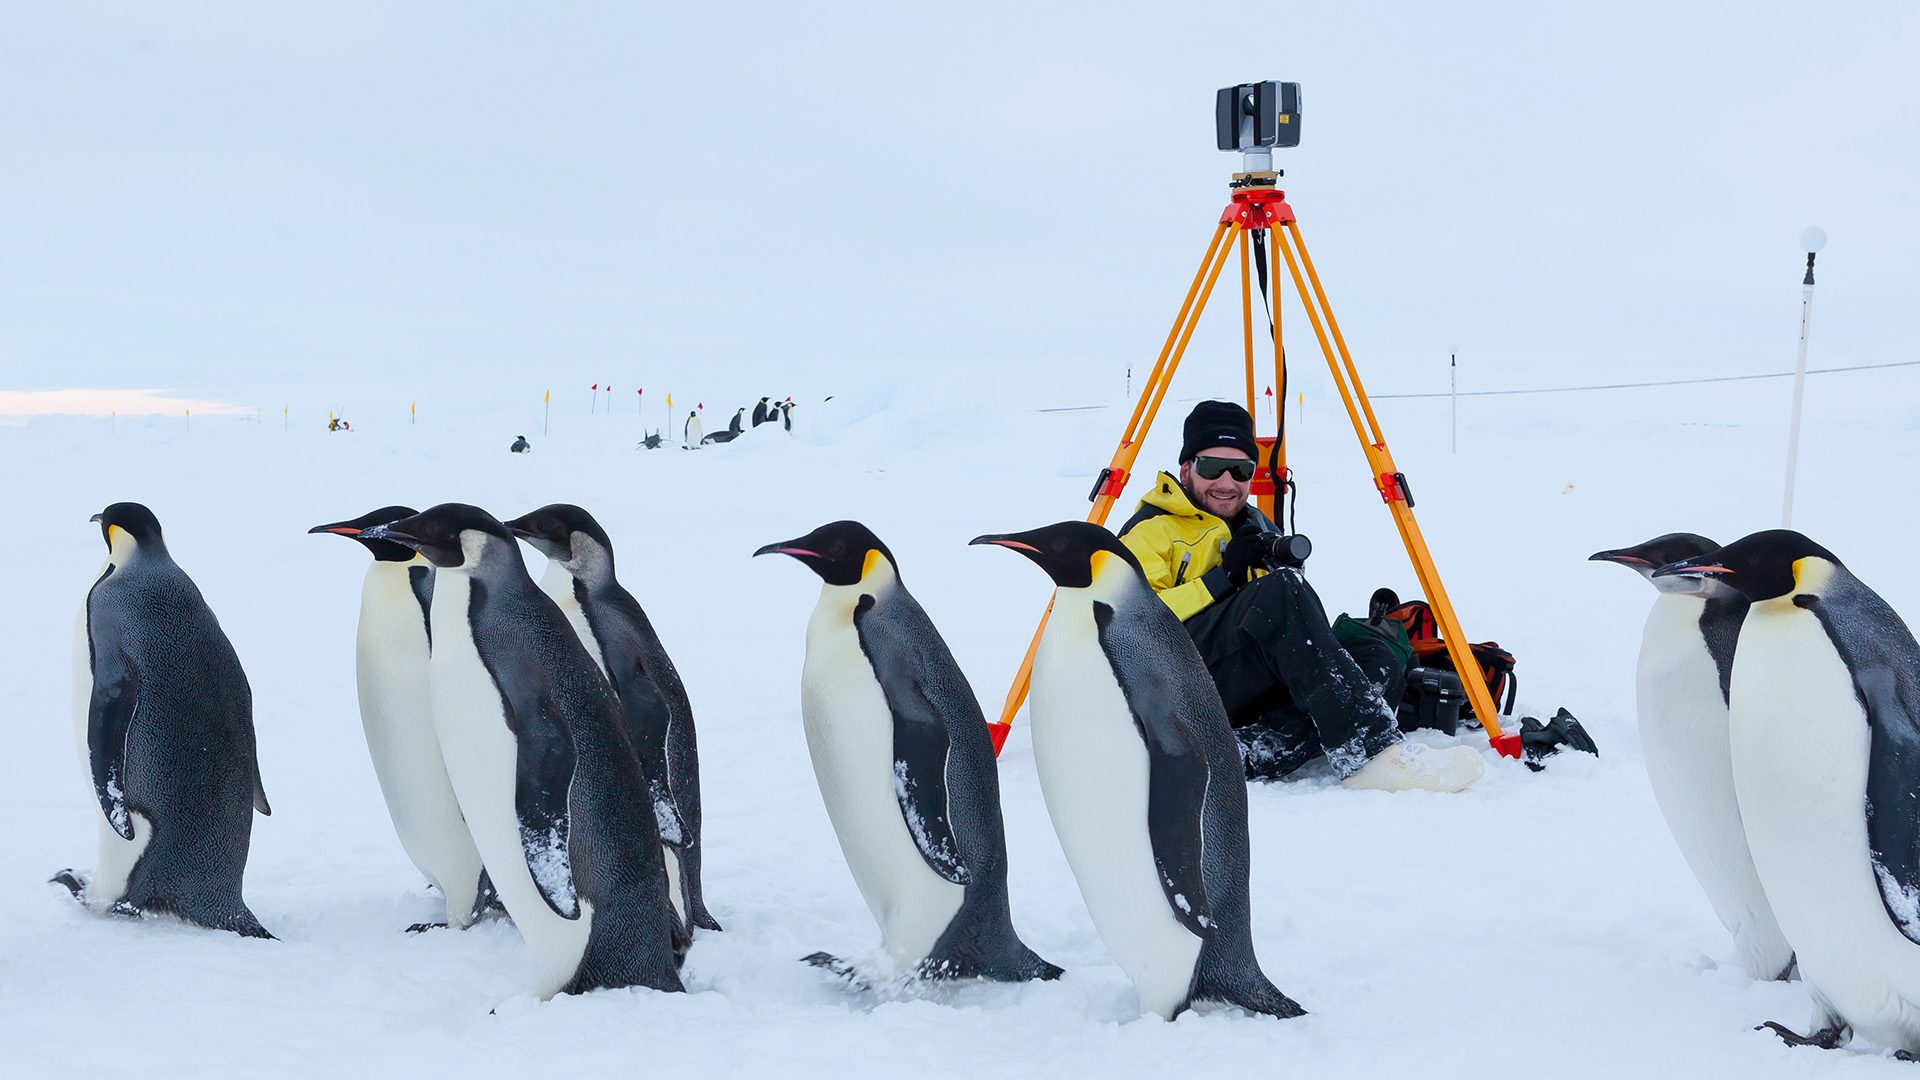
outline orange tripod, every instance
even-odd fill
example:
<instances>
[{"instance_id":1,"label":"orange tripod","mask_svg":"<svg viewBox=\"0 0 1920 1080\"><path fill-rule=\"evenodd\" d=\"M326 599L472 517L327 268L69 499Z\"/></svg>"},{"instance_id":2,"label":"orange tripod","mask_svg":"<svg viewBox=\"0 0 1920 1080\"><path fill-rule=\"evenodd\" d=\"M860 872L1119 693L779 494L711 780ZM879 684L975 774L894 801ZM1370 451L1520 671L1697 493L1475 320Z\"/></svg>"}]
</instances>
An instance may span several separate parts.
<instances>
[{"instance_id":1,"label":"orange tripod","mask_svg":"<svg viewBox=\"0 0 1920 1080\"><path fill-rule=\"evenodd\" d=\"M1252 280L1248 238L1262 232L1271 238L1272 309L1274 384L1284 391L1278 406L1284 410L1285 354L1281 343L1280 266L1283 257L1367 460L1373 483L1391 514L1472 707L1498 753L1518 759L1522 754L1520 734L1502 732L1494 700L1452 607L1413 512L1414 502L1404 473L1397 468L1300 233L1294 212L1277 186L1276 172L1235 173L1230 199L1111 460L1096 482L1087 521L1103 525L1130 478L1132 466L1225 264L1237 248L1240 268L1247 411L1257 417ZM1262 510L1277 520L1275 498L1287 477L1283 424L1277 436L1259 438L1264 457L1251 487ZM997 721L989 725L997 753L1028 693L1033 660L1047 620L1043 615Z\"/></svg>"}]
</instances>

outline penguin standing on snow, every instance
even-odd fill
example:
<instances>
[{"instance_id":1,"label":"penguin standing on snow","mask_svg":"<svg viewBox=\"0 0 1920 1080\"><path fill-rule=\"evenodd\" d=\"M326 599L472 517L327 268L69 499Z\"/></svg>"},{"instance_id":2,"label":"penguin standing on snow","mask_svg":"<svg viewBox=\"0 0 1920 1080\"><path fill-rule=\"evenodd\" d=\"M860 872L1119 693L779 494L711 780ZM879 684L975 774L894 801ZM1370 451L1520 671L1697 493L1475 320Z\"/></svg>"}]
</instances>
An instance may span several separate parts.
<instances>
[{"instance_id":1,"label":"penguin standing on snow","mask_svg":"<svg viewBox=\"0 0 1920 1080\"><path fill-rule=\"evenodd\" d=\"M363 582L356 642L356 678L361 718L376 776L403 849L422 874L439 889L446 902L446 923L463 927L471 924L485 906L482 861L463 818L444 763L432 716L428 682L431 645L430 610L434 579L433 565L413 550L395 542L365 538L361 530L413 516L417 511L405 506L387 506L354 519L316 526L309 533L341 535L357 541L374 557Z\"/></svg>"},{"instance_id":2,"label":"penguin standing on snow","mask_svg":"<svg viewBox=\"0 0 1920 1080\"><path fill-rule=\"evenodd\" d=\"M539 997L632 985L677 992L687 936L669 901L654 815L648 811L646 783L613 691L553 601L529 578L511 531L483 510L463 504L442 504L418 515L362 530L365 538L397 542L423 554L437 569L431 609L433 648L429 669L433 716L449 778L495 889L531 951Z\"/></svg>"},{"instance_id":3,"label":"penguin standing on snow","mask_svg":"<svg viewBox=\"0 0 1920 1080\"><path fill-rule=\"evenodd\" d=\"M624 709L628 730L646 773L676 913L693 928L722 929L704 904L701 876L699 765L693 715L683 682L640 604L616 579L611 541L589 512L571 504L552 504L504 524L517 536L531 544L550 560L540 586L556 602L593 658L608 677Z\"/></svg>"},{"instance_id":4,"label":"penguin standing on snow","mask_svg":"<svg viewBox=\"0 0 1920 1080\"><path fill-rule=\"evenodd\" d=\"M1737 639L1749 605L1744 595L1707 576L1651 576L1659 567L1719 549L1720 545L1695 534L1673 532L1632 547L1598 552L1589 558L1624 565L1644 577L1659 591L1644 627L1637 672L1637 703L1644 756L1655 799L1681 852L1721 922L1732 935L1746 972L1757 980L1785 979L1792 966L1792 949L1781 932L1754 866L1735 794L1729 745L1727 699Z\"/></svg>"},{"instance_id":5,"label":"penguin standing on snow","mask_svg":"<svg viewBox=\"0 0 1920 1080\"><path fill-rule=\"evenodd\" d=\"M1197 1002L1218 1002L1285 1019L1305 1012L1263 975L1253 949L1250 919L1247 805L1243 766L1223 705L1193 642L1169 608L1150 590L1134 557L1109 531L1078 520L1015 534L981 536L971 542L1011 548L1038 564L1059 587L1032 668L1031 732L1036 765L1051 820L1102 940L1136 987L1142 1007L1169 1020Z\"/></svg>"},{"instance_id":6,"label":"penguin standing on snow","mask_svg":"<svg viewBox=\"0 0 1920 1080\"><path fill-rule=\"evenodd\" d=\"M530 449L530 444L525 435L518 435L515 440L510 446L510 452L515 453L527 453Z\"/></svg>"},{"instance_id":7,"label":"penguin standing on snow","mask_svg":"<svg viewBox=\"0 0 1920 1080\"><path fill-rule=\"evenodd\" d=\"M1899 616L1831 553L1797 532L1772 529L1654 571L1654 577L1712 578L1740 592L1751 604L1739 637L1729 689L1732 775L1753 861L1814 1006L1810 1035L1801 1036L1776 1023L1766 1024L1790 1043L1837 1047L1853 1032L1908 1055L1920 1053L1920 646Z\"/></svg>"},{"instance_id":8,"label":"penguin standing on snow","mask_svg":"<svg viewBox=\"0 0 1920 1080\"><path fill-rule=\"evenodd\" d=\"M984 717L970 686L925 612L901 583L892 555L874 534L858 522L839 521L754 553L791 555L823 578L822 593L809 623L802 681L802 712L809 751L830 819L860 891L880 926L885 949L899 969L930 979L975 977L1001 981L1055 978L1062 972L1022 944L1011 923L1006 879L1007 863L996 766ZM806 960L845 973L843 962L819 952Z\"/></svg>"},{"instance_id":9,"label":"penguin standing on snow","mask_svg":"<svg viewBox=\"0 0 1920 1080\"><path fill-rule=\"evenodd\" d=\"M703 440L703 428L697 411L690 411L683 427L683 448L691 449L698 448Z\"/></svg>"},{"instance_id":10,"label":"penguin standing on snow","mask_svg":"<svg viewBox=\"0 0 1920 1080\"><path fill-rule=\"evenodd\" d=\"M763 396L756 405L752 414L752 426L756 428L769 421L772 411L778 407L769 405L769 397Z\"/></svg>"},{"instance_id":11,"label":"penguin standing on snow","mask_svg":"<svg viewBox=\"0 0 1920 1080\"><path fill-rule=\"evenodd\" d=\"M70 869L53 877L97 912L162 914L251 937L271 938L241 897L253 813L270 814L259 773L249 685L238 657L193 581L172 561L155 515L138 503L115 503L96 516L110 554L89 592L77 623L72 678L74 728L100 809L98 863L90 880Z\"/></svg>"}]
</instances>

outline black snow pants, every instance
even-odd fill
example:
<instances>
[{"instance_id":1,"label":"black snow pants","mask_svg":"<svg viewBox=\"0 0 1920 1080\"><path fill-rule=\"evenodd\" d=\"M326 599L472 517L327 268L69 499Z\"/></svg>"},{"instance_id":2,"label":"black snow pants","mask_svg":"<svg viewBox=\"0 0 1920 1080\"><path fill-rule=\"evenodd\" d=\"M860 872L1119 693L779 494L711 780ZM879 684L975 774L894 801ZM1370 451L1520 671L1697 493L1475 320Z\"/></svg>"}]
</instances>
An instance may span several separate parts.
<instances>
[{"instance_id":1,"label":"black snow pants","mask_svg":"<svg viewBox=\"0 0 1920 1080\"><path fill-rule=\"evenodd\" d=\"M1365 639L1345 648L1336 640L1317 595L1296 570L1282 569L1254 579L1184 622L1212 676L1239 741L1250 779L1278 779L1323 753L1338 776L1349 777L1380 751L1401 739L1394 712L1404 687L1404 673L1386 643Z\"/></svg>"}]
</instances>

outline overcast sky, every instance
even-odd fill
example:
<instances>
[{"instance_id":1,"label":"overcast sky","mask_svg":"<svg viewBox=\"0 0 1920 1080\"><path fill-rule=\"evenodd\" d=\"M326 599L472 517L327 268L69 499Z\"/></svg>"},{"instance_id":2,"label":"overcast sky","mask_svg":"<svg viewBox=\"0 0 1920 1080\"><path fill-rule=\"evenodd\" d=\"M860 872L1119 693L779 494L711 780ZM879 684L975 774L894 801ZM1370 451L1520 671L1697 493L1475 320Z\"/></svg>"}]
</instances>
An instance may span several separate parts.
<instances>
[{"instance_id":1,"label":"overcast sky","mask_svg":"<svg viewBox=\"0 0 1920 1080\"><path fill-rule=\"evenodd\" d=\"M1269 76L1303 82L1303 146L1281 156L1301 225L1374 392L1444 388L1446 349L1461 349L1465 384L1510 387L1791 367L1802 227L1829 230L1815 321L1814 366L1914 359L1911 308L1920 277L1919 5L1903 4L1462 4L580 5L576 4L13 4L0 20L0 388L163 386L229 401L377 386L411 394L519 395L549 385L679 386L682 394L831 388L888 373L965 371L1056 399L1082 384L1113 397L1125 366L1148 367L1207 239L1237 158L1212 148L1213 89ZM1233 391L1237 320L1219 304L1193 355Z\"/></svg>"}]
</instances>

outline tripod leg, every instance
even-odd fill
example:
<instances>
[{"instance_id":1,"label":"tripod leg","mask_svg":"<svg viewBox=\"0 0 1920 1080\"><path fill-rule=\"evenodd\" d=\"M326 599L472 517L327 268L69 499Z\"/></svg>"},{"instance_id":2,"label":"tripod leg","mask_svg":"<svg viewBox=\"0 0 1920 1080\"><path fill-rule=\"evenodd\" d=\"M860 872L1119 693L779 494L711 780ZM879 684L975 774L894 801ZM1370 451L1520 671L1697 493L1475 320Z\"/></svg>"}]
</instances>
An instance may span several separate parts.
<instances>
[{"instance_id":1,"label":"tripod leg","mask_svg":"<svg viewBox=\"0 0 1920 1080\"><path fill-rule=\"evenodd\" d=\"M1323 288L1293 220L1274 230L1275 243L1279 245L1371 469L1375 484L1389 508L1426 599L1435 616L1448 651L1474 710L1498 753L1513 757L1521 756L1518 736L1504 734L1484 673L1473 656L1415 517L1403 475L1396 467Z\"/></svg>"},{"instance_id":2,"label":"tripod leg","mask_svg":"<svg viewBox=\"0 0 1920 1080\"><path fill-rule=\"evenodd\" d=\"M1218 224L1155 365L1148 378L1108 468L1109 481L1096 490L1086 521L1103 525L1119 495L1181 359L1234 245L1228 231L1245 232L1226 220ZM1005 699L999 720L988 724L997 755L1028 692L1034 658L1052 608L1051 598Z\"/></svg>"}]
</instances>

